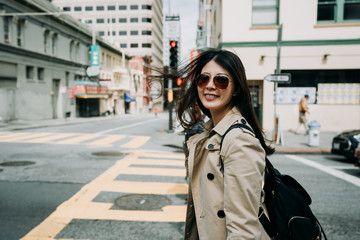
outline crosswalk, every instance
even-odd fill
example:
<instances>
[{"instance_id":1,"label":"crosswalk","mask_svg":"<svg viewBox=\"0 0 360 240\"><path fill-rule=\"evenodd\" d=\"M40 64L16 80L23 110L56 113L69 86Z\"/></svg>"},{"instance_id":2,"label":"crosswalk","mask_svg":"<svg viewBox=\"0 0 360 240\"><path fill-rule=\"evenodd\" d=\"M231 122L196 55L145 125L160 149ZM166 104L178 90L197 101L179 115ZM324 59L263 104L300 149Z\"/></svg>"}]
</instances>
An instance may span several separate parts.
<instances>
[{"instance_id":1,"label":"crosswalk","mask_svg":"<svg viewBox=\"0 0 360 240\"><path fill-rule=\"evenodd\" d=\"M142 146L150 139L150 136L140 136L113 134L96 134L74 133L65 133L43 132L39 133L27 132L0 132L0 143L32 143L55 144L61 144L66 145L77 144L90 146L109 147L116 147L134 149L140 148Z\"/></svg>"},{"instance_id":2,"label":"crosswalk","mask_svg":"<svg viewBox=\"0 0 360 240\"><path fill-rule=\"evenodd\" d=\"M184 179L185 174L184 161L184 155L180 154L165 152L138 149L130 151L128 156L116 162L114 166L110 168L91 182L82 187L82 189L67 201L61 204L52 214L20 240L48 240L52 239L63 240L73 238L66 235L66 227L76 224L82 221L94 221L99 222L103 221L158 222L178 223L185 221L186 205L184 197L187 192L187 185ZM180 201L172 201L167 205L162 206L160 210L155 211L147 210L134 210L114 208L115 200L110 197L105 200L97 200L102 196L124 196L125 193L128 196L139 194L146 195L155 195L170 198L176 196L182 196ZM80 236L75 239L88 239L88 237ZM161 182L158 178L162 178ZM80 235L82 231L78 231Z\"/></svg>"}]
</instances>

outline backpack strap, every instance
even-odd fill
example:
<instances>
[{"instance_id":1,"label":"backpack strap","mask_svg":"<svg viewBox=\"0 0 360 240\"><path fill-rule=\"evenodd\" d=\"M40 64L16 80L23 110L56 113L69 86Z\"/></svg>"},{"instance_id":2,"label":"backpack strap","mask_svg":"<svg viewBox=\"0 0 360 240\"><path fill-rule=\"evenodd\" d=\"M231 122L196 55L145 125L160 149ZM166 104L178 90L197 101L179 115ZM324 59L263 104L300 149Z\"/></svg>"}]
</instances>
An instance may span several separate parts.
<instances>
[{"instance_id":1,"label":"backpack strap","mask_svg":"<svg viewBox=\"0 0 360 240\"><path fill-rule=\"evenodd\" d=\"M260 208L258 217L263 227L271 239L273 239L276 235L275 229L276 229L267 217L264 212L263 208L261 206ZM254 133L252 129L248 126L244 124L240 123L238 123L230 126L227 130L222 137L220 144L220 153L219 157L220 169L224 177L224 164L221 155L221 150L223 141L227 133L231 131L232 129L237 128L244 128L248 130L253 133ZM265 157L266 162L265 167L265 171L267 171L268 166L269 166L273 167L269 160Z\"/></svg>"}]
</instances>

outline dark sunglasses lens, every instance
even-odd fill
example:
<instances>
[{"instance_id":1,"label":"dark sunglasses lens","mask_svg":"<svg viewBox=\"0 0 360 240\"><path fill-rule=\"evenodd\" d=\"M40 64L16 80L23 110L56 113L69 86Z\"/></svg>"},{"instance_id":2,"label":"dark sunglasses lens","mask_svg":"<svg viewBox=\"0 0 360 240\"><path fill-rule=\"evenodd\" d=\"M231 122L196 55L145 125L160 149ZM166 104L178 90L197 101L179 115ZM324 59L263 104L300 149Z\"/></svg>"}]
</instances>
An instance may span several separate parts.
<instances>
[{"instance_id":1,"label":"dark sunglasses lens","mask_svg":"<svg viewBox=\"0 0 360 240\"><path fill-rule=\"evenodd\" d=\"M224 76L215 76L214 79L215 86L220 89L226 89L228 87L229 81L228 77Z\"/></svg>"},{"instance_id":2,"label":"dark sunglasses lens","mask_svg":"<svg viewBox=\"0 0 360 240\"><path fill-rule=\"evenodd\" d=\"M206 86L208 83L210 79L211 78L207 75L200 75L198 79L197 86L201 88L207 87Z\"/></svg>"}]
</instances>

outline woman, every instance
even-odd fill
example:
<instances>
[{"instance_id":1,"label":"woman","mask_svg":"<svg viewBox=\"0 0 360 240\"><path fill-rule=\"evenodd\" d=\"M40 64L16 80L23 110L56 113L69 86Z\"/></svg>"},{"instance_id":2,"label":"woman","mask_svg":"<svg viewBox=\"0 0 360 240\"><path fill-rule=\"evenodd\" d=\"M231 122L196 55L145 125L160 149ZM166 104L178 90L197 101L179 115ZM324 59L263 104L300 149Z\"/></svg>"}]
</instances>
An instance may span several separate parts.
<instances>
[{"instance_id":1,"label":"woman","mask_svg":"<svg viewBox=\"0 0 360 240\"><path fill-rule=\"evenodd\" d=\"M252 107L250 95L244 68L240 59L234 54L228 51L211 49L202 53L192 62L179 70L179 74L185 74L192 83L178 103L177 114L183 127L187 130L198 122L192 110L196 102L201 109L210 119L204 126L204 132L191 138L189 142L189 187L187 213L185 227L185 239L217 240L226 239L252 240L269 238L258 219L259 208L263 202L262 193L262 186L265 164L265 154L270 154L275 151L265 144L263 133L257 121ZM236 123L246 124L252 128L255 134L243 128L236 128L229 132L224 139L221 153L219 149L222 136L229 127ZM224 166L224 176L220 168L219 155L221 155ZM187 121L186 114L193 117L191 121Z\"/></svg>"}]
</instances>

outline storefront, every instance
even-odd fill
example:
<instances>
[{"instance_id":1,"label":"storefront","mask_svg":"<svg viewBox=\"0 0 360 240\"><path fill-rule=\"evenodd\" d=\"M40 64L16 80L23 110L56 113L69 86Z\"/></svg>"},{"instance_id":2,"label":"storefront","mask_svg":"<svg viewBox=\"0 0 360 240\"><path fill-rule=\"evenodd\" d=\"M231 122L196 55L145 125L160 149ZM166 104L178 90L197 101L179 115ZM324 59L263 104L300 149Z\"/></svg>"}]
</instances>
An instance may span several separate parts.
<instances>
[{"instance_id":1,"label":"storefront","mask_svg":"<svg viewBox=\"0 0 360 240\"><path fill-rule=\"evenodd\" d=\"M102 85L96 82L86 81L75 81L74 92L75 97L76 101L76 117L91 117L100 116L106 112L107 100L109 96L108 94L108 90L107 86Z\"/></svg>"}]
</instances>

